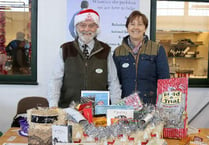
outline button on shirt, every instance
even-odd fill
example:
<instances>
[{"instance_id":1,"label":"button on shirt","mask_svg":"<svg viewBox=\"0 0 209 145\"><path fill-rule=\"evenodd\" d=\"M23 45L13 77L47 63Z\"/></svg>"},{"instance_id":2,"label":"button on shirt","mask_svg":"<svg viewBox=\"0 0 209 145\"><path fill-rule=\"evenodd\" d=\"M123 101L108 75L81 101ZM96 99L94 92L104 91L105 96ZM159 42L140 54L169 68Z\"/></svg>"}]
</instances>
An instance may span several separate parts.
<instances>
[{"instance_id":1,"label":"button on shirt","mask_svg":"<svg viewBox=\"0 0 209 145\"><path fill-rule=\"evenodd\" d=\"M62 49L58 49L60 50L59 54L56 59L55 64L55 70L52 71L52 75L50 80L49 81L48 95L48 99L50 107L57 107L60 95L60 91L62 86L62 81L64 74L64 63L62 53ZM110 97L112 104L114 104L118 102L121 98L121 93L120 84L117 76L117 72L115 64L113 60L111 52L110 52L107 59L108 67L108 89L110 92ZM95 42L94 40L89 43L88 44L88 51L90 52L90 56L91 56L91 52L94 46ZM79 41L79 46L81 50L82 52L83 50L82 45L84 44L78 39Z\"/></svg>"}]
</instances>

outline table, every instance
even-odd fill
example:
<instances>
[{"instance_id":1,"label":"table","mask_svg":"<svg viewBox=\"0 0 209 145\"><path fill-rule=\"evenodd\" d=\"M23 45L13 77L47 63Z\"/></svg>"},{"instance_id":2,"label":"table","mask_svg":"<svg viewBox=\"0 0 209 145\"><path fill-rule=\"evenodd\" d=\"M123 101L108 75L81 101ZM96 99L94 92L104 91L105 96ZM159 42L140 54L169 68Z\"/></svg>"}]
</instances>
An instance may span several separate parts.
<instances>
[{"instance_id":1,"label":"table","mask_svg":"<svg viewBox=\"0 0 209 145\"><path fill-rule=\"evenodd\" d=\"M27 137L21 136L18 134L19 128L15 127L11 127L13 128L10 128L7 132L3 134L4 135L0 137L0 145L3 145L3 143L26 143L26 144L28 143L28 139Z\"/></svg>"},{"instance_id":2,"label":"table","mask_svg":"<svg viewBox=\"0 0 209 145\"><path fill-rule=\"evenodd\" d=\"M0 138L0 145L3 145L3 143L23 143L27 144L28 142L28 138L26 137L20 136L18 133L19 128L13 128L15 127L11 128L1 137ZM196 134L189 135L187 138L181 140L171 139L166 139L166 140L168 144L169 145L185 145L189 142L189 138L191 138L195 136L198 136L204 139L202 140L209 145L209 128L202 128L201 130L200 128L200 133ZM13 139L11 138L15 138L14 140L10 141L7 140L9 139Z\"/></svg>"},{"instance_id":3,"label":"table","mask_svg":"<svg viewBox=\"0 0 209 145\"><path fill-rule=\"evenodd\" d=\"M190 139L191 139L195 136L197 136L203 138L203 142L208 144L209 145L209 128L201 128L199 133L195 134L192 134L188 136L188 137L181 140L171 139L166 139L166 140L168 144L169 145L187 145L189 143Z\"/></svg>"}]
</instances>

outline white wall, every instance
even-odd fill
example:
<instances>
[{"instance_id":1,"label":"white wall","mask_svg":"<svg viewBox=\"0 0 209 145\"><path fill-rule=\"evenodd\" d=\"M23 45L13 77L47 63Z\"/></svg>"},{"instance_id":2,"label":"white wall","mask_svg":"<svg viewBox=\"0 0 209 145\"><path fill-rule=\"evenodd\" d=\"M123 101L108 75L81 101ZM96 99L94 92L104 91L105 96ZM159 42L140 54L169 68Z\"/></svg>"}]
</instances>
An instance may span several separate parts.
<instances>
[{"instance_id":1,"label":"white wall","mask_svg":"<svg viewBox=\"0 0 209 145\"><path fill-rule=\"evenodd\" d=\"M0 122L0 131L5 132L10 127L12 119L15 114L18 101L22 98L28 96L40 96L47 97L47 87L50 74L54 65L53 64L54 58L56 53L58 53L58 50L61 44L66 41L66 36L68 32L65 31L67 26L66 20L66 0L38 0L38 40L37 68L38 85L0 85L0 113L1 117Z\"/></svg>"},{"instance_id":2,"label":"white wall","mask_svg":"<svg viewBox=\"0 0 209 145\"><path fill-rule=\"evenodd\" d=\"M54 65L53 64L55 55L58 51L60 44L67 41L66 38L68 32L65 31L68 26L66 22L66 0L39 0L38 3L38 64L38 85L0 85L0 113L1 117L0 122L0 131L5 132L10 127L12 120L13 116L15 115L16 111L17 104L20 99L27 96L40 96L47 97L47 88L49 78ZM189 117L191 118L194 113L199 111L197 110L207 102L209 101L209 88L189 88L189 94L188 105ZM202 120L198 120L198 122L192 121L193 125L197 127L209 127L209 117L204 118L204 116L208 115L209 109L200 114L198 119L203 118ZM150 4L148 0L141 0L142 4L141 4L140 8L143 8L143 11L147 11L145 13L149 14L148 7L149 9ZM205 108L208 109L209 107Z\"/></svg>"}]
</instances>

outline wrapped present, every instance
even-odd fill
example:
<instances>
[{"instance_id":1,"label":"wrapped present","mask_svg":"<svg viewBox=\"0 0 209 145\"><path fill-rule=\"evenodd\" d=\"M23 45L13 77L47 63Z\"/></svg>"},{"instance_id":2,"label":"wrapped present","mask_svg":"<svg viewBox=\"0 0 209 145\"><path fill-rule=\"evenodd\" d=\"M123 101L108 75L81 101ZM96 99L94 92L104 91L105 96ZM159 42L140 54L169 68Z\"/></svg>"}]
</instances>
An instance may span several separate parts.
<instances>
[{"instance_id":1,"label":"wrapped present","mask_svg":"<svg viewBox=\"0 0 209 145\"><path fill-rule=\"evenodd\" d=\"M118 105L123 105L121 106L125 105L128 106L132 106L134 109L135 110L137 111L142 109L143 108L143 104L142 101L141 101L139 96L138 93L134 93L124 98L117 103L115 104Z\"/></svg>"},{"instance_id":2,"label":"wrapped present","mask_svg":"<svg viewBox=\"0 0 209 145\"><path fill-rule=\"evenodd\" d=\"M78 123L73 122L69 121L68 120L68 125L71 125L72 127L72 142L75 143L80 143L84 137L83 130L82 126Z\"/></svg>"},{"instance_id":3,"label":"wrapped present","mask_svg":"<svg viewBox=\"0 0 209 145\"><path fill-rule=\"evenodd\" d=\"M82 114L89 122L90 123L94 122L93 121L93 113L92 102L86 102L88 103L81 104L79 107L78 111L82 113Z\"/></svg>"},{"instance_id":4,"label":"wrapped present","mask_svg":"<svg viewBox=\"0 0 209 145\"><path fill-rule=\"evenodd\" d=\"M62 109L54 108L39 108L41 107L37 108L29 109L27 112L27 120L29 125L28 136L29 134L28 141L29 145L38 145L36 144L45 145L51 145L52 143L52 125L66 125L66 114Z\"/></svg>"},{"instance_id":5,"label":"wrapped present","mask_svg":"<svg viewBox=\"0 0 209 145\"><path fill-rule=\"evenodd\" d=\"M113 117L107 115L107 117L103 116L99 117L93 117L93 121L91 124L89 121L82 119L77 119L68 120L68 125L72 125L72 142L77 144L94 143L98 145L104 145L131 144L147 144L151 139L156 138L161 139L162 137L163 127L164 123L160 119L159 112L155 112L155 106L150 104L149 106L148 104L143 106L136 118L133 118L133 108L130 113L129 110L118 110L112 109L114 110L108 110L109 113L114 114ZM71 111L64 110L74 117L71 118L78 118L77 115L73 115L72 107L67 109ZM108 117L110 122L113 118L116 123L111 124L107 126L106 125ZM78 114L82 115L81 113Z\"/></svg>"},{"instance_id":6,"label":"wrapped present","mask_svg":"<svg viewBox=\"0 0 209 145\"><path fill-rule=\"evenodd\" d=\"M99 116L97 117L93 117L93 123L96 124L94 125L99 127L100 126L105 126L103 127L107 126L107 120L105 116Z\"/></svg>"},{"instance_id":7,"label":"wrapped present","mask_svg":"<svg viewBox=\"0 0 209 145\"><path fill-rule=\"evenodd\" d=\"M167 145L166 141L163 139L156 138L152 138L147 144L148 145Z\"/></svg>"},{"instance_id":8,"label":"wrapped present","mask_svg":"<svg viewBox=\"0 0 209 145\"><path fill-rule=\"evenodd\" d=\"M107 114L107 110L110 109L123 109L124 110L133 109L133 106L119 105L99 105L95 106L95 115L106 115Z\"/></svg>"},{"instance_id":9,"label":"wrapped present","mask_svg":"<svg viewBox=\"0 0 209 145\"><path fill-rule=\"evenodd\" d=\"M72 126L70 125L66 126L60 125L52 125L52 145L56 145L58 143L71 143L72 141Z\"/></svg>"}]
</instances>

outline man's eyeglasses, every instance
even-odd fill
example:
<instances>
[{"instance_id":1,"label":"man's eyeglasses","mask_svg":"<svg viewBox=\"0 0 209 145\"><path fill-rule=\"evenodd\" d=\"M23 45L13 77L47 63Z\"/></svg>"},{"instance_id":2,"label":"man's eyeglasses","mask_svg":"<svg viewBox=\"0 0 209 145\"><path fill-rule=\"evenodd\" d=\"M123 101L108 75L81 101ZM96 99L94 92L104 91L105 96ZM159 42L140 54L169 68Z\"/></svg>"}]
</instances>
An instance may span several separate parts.
<instances>
[{"instance_id":1,"label":"man's eyeglasses","mask_svg":"<svg viewBox=\"0 0 209 145\"><path fill-rule=\"evenodd\" d=\"M90 28L94 28L98 25L94 23L90 24L80 23L77 25L81 28L86 28L86 27Z\"/></svg>"}]
</instances>

